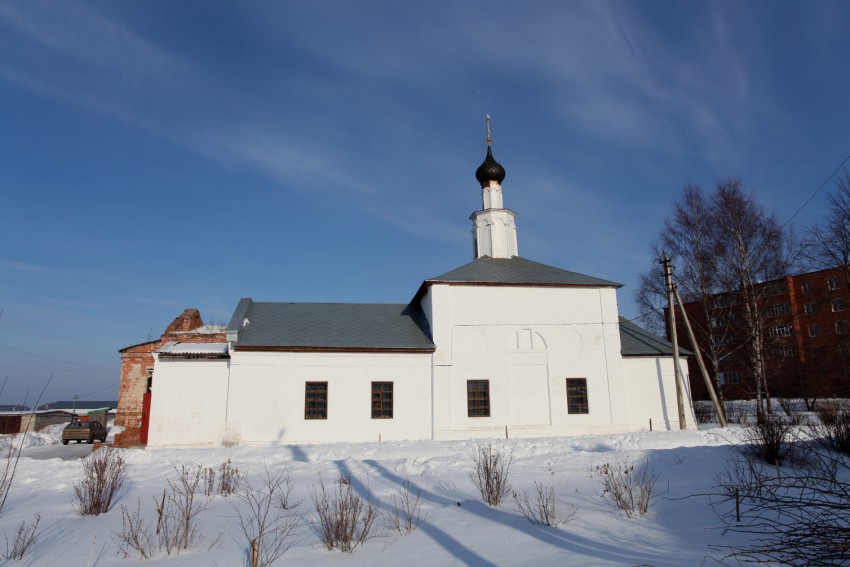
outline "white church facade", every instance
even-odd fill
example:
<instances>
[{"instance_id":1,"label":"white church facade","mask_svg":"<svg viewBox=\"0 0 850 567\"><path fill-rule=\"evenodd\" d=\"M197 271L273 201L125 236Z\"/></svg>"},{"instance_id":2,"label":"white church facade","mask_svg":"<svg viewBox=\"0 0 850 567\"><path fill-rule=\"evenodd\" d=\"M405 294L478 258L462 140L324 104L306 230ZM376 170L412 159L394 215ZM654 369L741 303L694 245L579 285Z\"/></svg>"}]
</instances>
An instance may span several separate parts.
<instances>
[{"instance_id":1,"label":"white church facade","mask_svg":"<svg viewBox=\"0 0 850 567\"><path fill-rule=\"evenodd\" d=\"M475 260L424 282L408 304L275 303L241 299L230 321L224 343L168 343L158 350L152 378L148 446L212 446L244 444L552 436L679 428L672 345L618 316L616 293L619 284L526 260L518 255L515 213L503 207L502 186L506 171L494 159L488 142L487 157L475 174L482 189L482 209L472 214ZM691 405L686 403L687 427L695 427ZM681 382L689 401L687 376Z\"/></svg>"}]
</instances>

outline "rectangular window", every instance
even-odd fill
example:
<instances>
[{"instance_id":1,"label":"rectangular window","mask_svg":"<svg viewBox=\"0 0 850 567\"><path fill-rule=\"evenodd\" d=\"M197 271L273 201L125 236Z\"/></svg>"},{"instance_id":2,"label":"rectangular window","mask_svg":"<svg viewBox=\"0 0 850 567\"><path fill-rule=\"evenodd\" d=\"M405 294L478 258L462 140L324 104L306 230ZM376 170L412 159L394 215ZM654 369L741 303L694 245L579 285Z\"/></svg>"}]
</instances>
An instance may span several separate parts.
<instances>
[{"instance_id":1,"label":"rectangular window","mask_svg":"<svg viewBox=\"0 0 850 567\"><path fill-rule=\"evenodd\" d=\"M769 328L769 334L772 338L788 336L792 336L793 332L793 327L790 323L785 325L779 325L773 326Z\"/></svg>"},{"instance_id":2,"label":"rectangular window","mask_svg":"<svg viewBox=\"0 0 850 567\"><path fill-rule=\"evenodd\" d=\"M779 345L781 346L772 347L767 350L767 358L785 358L794 357L796 353L794 347L785 345Z\"/></svg>"},{"instance_id":3,"label":"rectangular window","mask_svg":"<svg viewBox=\"0 0 850 567\"><path fill-rule=\"evenodd\" d=\"M489 380L467 380L468 417L490 417L490 412L489 385Z\"/></svg>"},{"instance_id":4,"label":"rectangular window","mask_svg":"<svg viewBox=\"0 0 850 567\"><path fill-rule=\"evenodd\" d=\"M731 343L731 335L727 334L713 334L711 338L713 345L718 346L726 345Z\"/></svg>"},{"instance_id":5,"label":"rectangular window","mask_svg":"<svg viewBox=\"0 0 850 567\"><path fill-rule=\"evenodd\" d=\"M816 312L816 303L808 303L804 305L804 314L807 315L814 315Z\"/></svg>"},{"instance_id":6,"label":"rectangular window","mask_svg":"<svg viewBox=\"0 0 850 567\"><path fill-rule=\"evenodd\" d=\"M327 419L327 402L328 382L306 382L305 397L305 419Z\"/></svg>"},{"instance_id":7,"label":"rectangular window","mask_svg":"<svg viewBox=\"0 0 850 567\"><path fill-rule=\"evenodd\" d=\"M811 337L816 337L820 335L820 328L818 323L813 323L808 325L808 335Z\"/></svg>"},{"instance_id":8,"label":"rectangular window","mask_svg":"<svg viewBox=\"0 0 850 567\"><path fill-rule=\"evenodd\" d=\"M767 286L767 293L770 295L782 295L786 293L786 282L776 282Z\"/></svg>"},{"instance_id":9,"label":"rectangular window","mask_svg":"<svg viewBox=\"0 0 850 567\"><path fill-rule=\"evenodd\" d=\"M739 384L742 382L741 373L737 371L726 371L719 373L719 377L721 385Z\"/></svg>"},{"instance_id":10,"label":"rectangular window","mask_svg":"<svg viewBox=\"0 0 850 567\"><path fill-rule=\"evenodd\" d=\"M371 417L374 419L389 419L393 418L393 382L372 382L371 389L372 393L371 402Z\"/></svg>"},{"instance_id":11,"label":"rectangular window","mask_svg":"<svg viewBox=\"0 0 850 567\"><path fill-rule=\"evenodd\" d=\"M801 285L801 290L803 295L811 295L813 291L813 283L811 282L806 282Z\"/></svg>"},{"instance_id":12,"label":"rectangular window","mask_svg":"<svg viewBox=\"0 0 850 567\"><path fill-rule=\"evenodd\" d=\"M832 312L841 312L845 310L843 299L836 299L831 302L831 308Z\"/></svg>"},{"instance_id":13,"label":"rectangular window","mask_svg":"<svg viewBox=\"0 0 850 567\"><path fill-rule=\"evenodd\" d=\"M848 334L848 321L846 320L835 321L835 326L836 334L843 335Z\"/></svg>"},{"instance_id":14,"label":"rectangular window","mask_svg":"<svg viewBox=\"0 0 850 567\"><path fill-rule=\"evenodd\" d=\"M568 414L589 414L587 384L585 378L568 378L566 381Z\"/></svg>"},{"instance_id":15,"label":"rectangular window","mask_svg":"<svg viewBox=\"0 0 850 567\"><path fill-rule=\"evenodd\" d=\"M766 311L766 315L769 317L785 316L790 315L790 304L775 304L767 307Z\"/></svg>"},{"instance_id":16,"label":"rectangular window","mask_svg":"<svg viewBox=\"0 0 850 567\"><path fill-rule=\"evenodd\" d=\"M828 277L827 279L828 289L831 291L835 291L839 289L839 279L836 277Z\"/></svg>"}]
</instances>

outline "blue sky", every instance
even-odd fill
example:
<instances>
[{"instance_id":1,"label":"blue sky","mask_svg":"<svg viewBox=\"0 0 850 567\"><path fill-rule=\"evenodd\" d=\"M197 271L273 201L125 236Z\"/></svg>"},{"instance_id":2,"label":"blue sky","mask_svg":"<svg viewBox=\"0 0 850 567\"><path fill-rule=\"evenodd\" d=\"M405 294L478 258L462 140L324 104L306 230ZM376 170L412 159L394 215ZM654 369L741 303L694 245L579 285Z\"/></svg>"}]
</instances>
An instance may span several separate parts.
<instances>
[{"instance_id":1,"label":"blue sky","mask_svg":"<svg viewBox=\"0 0 850 567\"><path fill-rule=\"evenodd\" d=\"M9 376L0 404L32 401L51 374L55 376L43 399L117 399L120 348L158 336L185 307L198 307L207 321L226 322L241 296L267 301L407 302L421 282L472 260L469 215L482 204L473 173L485 155L484 115L491 114L494 156L506 167L505 205L517 212L519 251L525 258L624 283L618 295L623 315L636 316L631 297L637 277L652 261L648 249L681 186L736 176L785 222L850 153L850 2L742 2L217 2L203 1L90 2L14 0L0 3L0 381ZM825 190L790 222L800 230L825 210Z\"/></svg>"}]
</instances>

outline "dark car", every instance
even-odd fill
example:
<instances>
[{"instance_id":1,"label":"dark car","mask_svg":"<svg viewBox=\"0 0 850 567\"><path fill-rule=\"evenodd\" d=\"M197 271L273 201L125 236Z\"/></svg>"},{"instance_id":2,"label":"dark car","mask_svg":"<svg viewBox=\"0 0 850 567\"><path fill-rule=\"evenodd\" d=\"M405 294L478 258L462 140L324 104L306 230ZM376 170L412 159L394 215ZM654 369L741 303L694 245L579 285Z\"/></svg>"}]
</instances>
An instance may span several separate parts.
<instances>
[{"instance_id":1,"label":"dark car","mask_svg":"<svg viewBox=\"0 0 850 567\"><path fill-rule=\"evenodd\" d=\"M75 441L78 443L85 441L90 444L97 440L105 442L107 434L106 429L101 423L97 421L85 422L76 420L69 423L62 432L62 443L66 445L71 441Z\"/></svg>"}]
</instances>

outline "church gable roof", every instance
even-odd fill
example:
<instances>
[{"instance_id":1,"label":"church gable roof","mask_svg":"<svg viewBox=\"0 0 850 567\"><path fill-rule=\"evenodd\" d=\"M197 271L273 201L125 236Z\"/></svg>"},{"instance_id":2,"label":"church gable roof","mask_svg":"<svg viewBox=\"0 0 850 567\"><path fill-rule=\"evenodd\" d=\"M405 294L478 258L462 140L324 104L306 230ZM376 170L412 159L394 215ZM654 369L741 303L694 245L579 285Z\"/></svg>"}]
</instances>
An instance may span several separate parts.
<instances>
[{"instance_id":1,"label":"church gable roof","mask_svg":"<svg viewBox=\"0 0 850 567\"><path fill-rule=\"evenodd\" d=\"M621 352L622 356L673 356L673 345L664 339L655 335L631 322L623 317L619 317L619 327L621 343ZM686 356L694 354L689 351L680 347L679 351L682 356Z\"/></svg>"},{"instance_id":2,"label":"church gable roof","mask_svg":"<svg viewBox=\"0 0 850 567\"><path fill-rule=\"evenodd\" d=\"M247 298L242 300L228 327L228 338L236 337L235 345L237 350L344 351L433 351L435 347L428 334L424 316L418 307L400 304L308 303L287 303L253 302Z\"/></svg>"},{"instance_id":3,"label":"church gable roof","mask_svg":"<svg viewBox=\"0 0 850 567\"><path fill-rule=\"evenodd\" d=\"M484 284L505 285L573 286L588 287L621 287L622 284L569 271L514 256L508 259L487 257L485 256L437 277L426 280L426 283Z\"/></svg>"}]
</instances>

